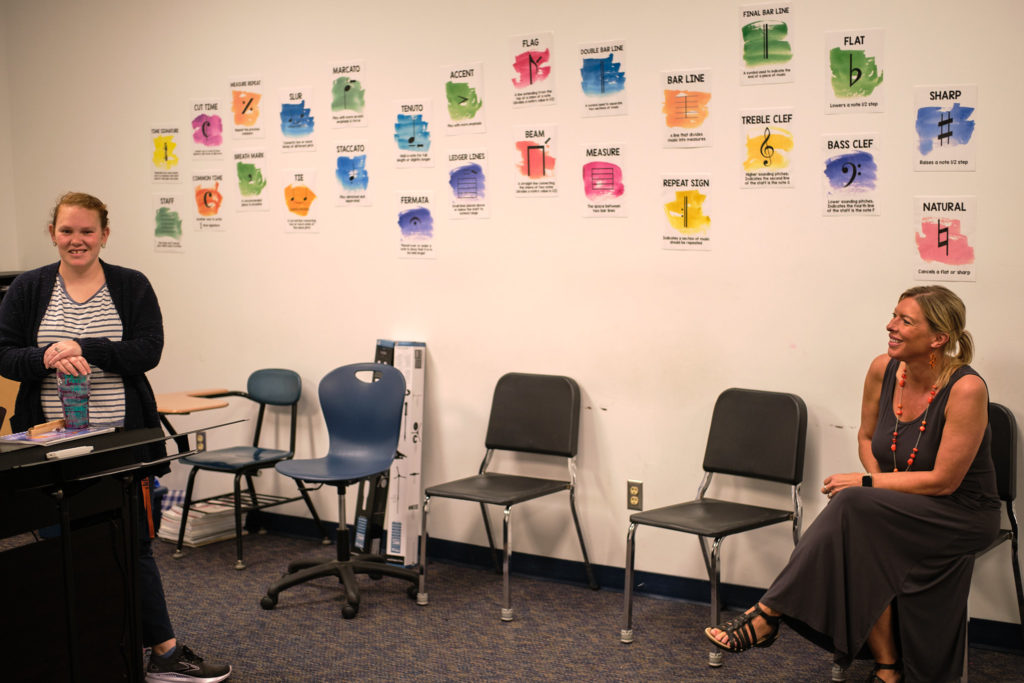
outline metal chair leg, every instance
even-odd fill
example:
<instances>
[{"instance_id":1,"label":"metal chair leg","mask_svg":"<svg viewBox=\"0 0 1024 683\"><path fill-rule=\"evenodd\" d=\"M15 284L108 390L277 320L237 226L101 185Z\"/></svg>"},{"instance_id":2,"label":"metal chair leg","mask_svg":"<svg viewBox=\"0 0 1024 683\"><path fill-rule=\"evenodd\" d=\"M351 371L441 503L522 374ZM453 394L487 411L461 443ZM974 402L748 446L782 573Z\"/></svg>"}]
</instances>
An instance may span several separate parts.
<instances>
[{"instance_id":1,"label":"metal chair leg","mask_svg":"<svg viewBox=\"0 0 1024 683\"><path fill-rule=\"evenodd\" d=\"M235 529L236 551L236 562L234 566L236 570L244 570L246 566L243 560L242 535L242 516L241 493L241 473L236 473L234 477L234 507Z\"/></svg>"},{"instance_id":2,"label":"metal chair leg","mask_svg":"<svg viewBox=\"0 0 1024 683\"><path fill-rule=\"evenodd\" d=\"M632 643L634 639L632 627L632 616L633 578L635 555L635 536L638 524L632 522L628 529L626 543L626 551L624 585L624 601L623 624L620 634L620 642L625 643Z\"/></svg>"},{"instance_id":3,"label":"metal chair leg","mask_svg":"<svg viewBox=\"0 0 1024 683\"><path fill-rule=\"evenodd\" d=\"M505 506L503 517L503 606L501 612L501 621L511 621L515 618L511 603L510 578L510 520L511 506Z\"/></svg>"},{"instance_id":4,"label":"metal chair leg","mask_svg":"<svg viewBox=\"0 0 1024 683\"><path fill-rule=\"evenodd\" d=\"M188 515L190 510L195 478L198 472L198 468L193 467L190 471L187 483L185 498L183 504L176 549L173 555L174 559L180 559L184 554L182 550L184 537Z\"/></svg>"},{"instance_id":5,"label":"metal chair leg","mask_svg":"<svg viewBox=\"0 0 1024 683\"><path fill-rule=\"evenodd\" d=\"M502 572L501 565L493 537L493 535L487 512L486 504L482 503L479 504L482 516L489 547L491 552L495 572L500 574Z\"/></svg>"},{"instance_id":6,"label":"metal chair leg","mask_svg":"<svg viewBox=\"0 0 1024 683\"><path fill-rule=\"evenodd\" d=\"M592 590L598 590L600 587L595 579L585 544L575 503L575 489L570 487L570 505L572 516L576 530L582 553L589 586Z\"/></svg>"},{"instance_id":7,"label":"metal chair leg","mask_svg":"<svg viewBox=\"0 0 1024 683\"><path fill-rule=\"evenodd\" d=\"M430 496L425 496L422 508L421 523L421 530L419 554L419 573L420 571L418 591L416 599L418 605L425 605L429 604L428 595L426 589L427 545L427 518L429 510L430 500Z\"/></svg>"},{"instance_id":8,"label":"metal chair leg","mask_svg":"<svg viewBox=\"0 0 1024 683\"><path fill-rule=\"evenodd\" d=\"M706 545L707 539L702 536L698 536L707 569L709 576L711 595L711 627L721 623L721 604L719 596L719 584L720 578L719 557L722 538L715 538L709 551ZM717 649L708 653L708 664L712 667L720 667L723 663L723 651Z\"/></svg>"}]
</instances>

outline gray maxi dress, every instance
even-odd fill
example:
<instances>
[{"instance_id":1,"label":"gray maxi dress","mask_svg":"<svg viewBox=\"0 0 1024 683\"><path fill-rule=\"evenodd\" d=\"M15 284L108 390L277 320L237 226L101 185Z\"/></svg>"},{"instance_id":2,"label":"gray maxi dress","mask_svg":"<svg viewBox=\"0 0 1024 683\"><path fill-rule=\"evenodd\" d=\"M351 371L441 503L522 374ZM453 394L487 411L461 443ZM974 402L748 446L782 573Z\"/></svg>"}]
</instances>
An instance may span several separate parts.
<instances>
[{"instance_id":1,"label":"gray maxi dress","mask_svg":"<svg viewBox=\"0 0 1024 683\"><path fill-rule=\"evenodd\" d=\"M787 624L812 641L835 653L838 662L848 664L865 646L870 629L888 605L894 604L895 630L902 657L904 681L932 683L959 679L963 664L964 621L975 553L989 546L999 531L1000 509L990 451L991 432L987 427L983 442L959 488L949 496L929 496L875 488L851 487L838 492L801 538L788 563L761 599L765 605L784 614ZM908 457L920 433L921 437L912 470L932 470L945 423L945 409L952 385L966 374L978 374L968 366L958 369L935 397L928 411L926 431L919 433L921 415L911 422L898 422L892 407L898 361L891 360L885 372L872 451L883 471L906 470ZM893 426L898 429L897 453L891 451Z\"/></svg>"}]
</instances>

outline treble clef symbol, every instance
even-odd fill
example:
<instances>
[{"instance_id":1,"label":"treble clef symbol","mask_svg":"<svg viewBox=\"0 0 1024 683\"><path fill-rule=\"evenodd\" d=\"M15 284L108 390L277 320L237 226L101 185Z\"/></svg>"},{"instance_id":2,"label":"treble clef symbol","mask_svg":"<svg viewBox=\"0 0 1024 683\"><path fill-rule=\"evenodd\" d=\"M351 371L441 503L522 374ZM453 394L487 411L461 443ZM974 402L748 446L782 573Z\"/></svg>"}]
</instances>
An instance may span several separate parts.
<instances>
[{"instance_id":1,"label":"treble clef symbol","mask_svg":"<svg viewBox=\"0 0 1024 683\"><path fill-rule=\"evenodd\" d=\"M763 163L764 166L769 166L775 153L775 148L768 144L771 134L770 128L766 128L765 131L764 139L761 144L759 149L761 156L765 159Z\"/></svg>"}]
</instances>

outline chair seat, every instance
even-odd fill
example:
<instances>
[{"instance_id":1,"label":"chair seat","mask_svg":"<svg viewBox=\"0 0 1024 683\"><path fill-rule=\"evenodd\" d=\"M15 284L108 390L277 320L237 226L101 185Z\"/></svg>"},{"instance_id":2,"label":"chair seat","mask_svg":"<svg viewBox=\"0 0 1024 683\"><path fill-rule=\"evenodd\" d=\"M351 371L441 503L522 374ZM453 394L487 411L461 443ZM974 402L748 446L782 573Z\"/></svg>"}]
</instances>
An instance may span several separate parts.
<instances>
[{"instance_id":1,"label":"chair seat","mask_svg":"<svg viewBox=\"0 0 1024 683\"><path fill-rule=\"evenodd\" d=\"M359 459L353 461L342 457L329 457L306 460L286 460L275 465L276 470L286 476L303 481L327 483L337 485L342 485L371 477L390 468L390 462L384 470L378 469L381 463L372 461L368 464Z\"/></svg>"},{"instance_id":2,"label":"chair seat","mask_svg":"<svg viewBox=\"0 0 1024 683\"><path fill-rule=\"evenodd\" d=\"M566 481L495 473L485 473L438 485L429 487L424 491L427 496L432 496L474 501L497 505L509 505L529 500L570 488L570 482Z\"/></svg>"},{"instance_id":3,"label":"chair seat","mask_svg":"<svg viewBox=\"0 0 1024 683\"><path fill-rule=\"evenodd\" d=\"M793 516L792 510L774 509L706 498L636 513L630 516L630 522L715 538L758 528L790 520Z\"/></svg>"},{"instance_id":4,"label":"chair seat","mask_svg":"<svg viewBox=\"0 0 1024 683\"><path fill-rule=\"evenodd\" d=\"M235 472L252 467L258 468L271 466L275 463L291 457L291 452L285 450L261 448L249 446L238 446L213 450L181 458L181 462L203 469L227 472Z\"/></svg>"}]
</instances>

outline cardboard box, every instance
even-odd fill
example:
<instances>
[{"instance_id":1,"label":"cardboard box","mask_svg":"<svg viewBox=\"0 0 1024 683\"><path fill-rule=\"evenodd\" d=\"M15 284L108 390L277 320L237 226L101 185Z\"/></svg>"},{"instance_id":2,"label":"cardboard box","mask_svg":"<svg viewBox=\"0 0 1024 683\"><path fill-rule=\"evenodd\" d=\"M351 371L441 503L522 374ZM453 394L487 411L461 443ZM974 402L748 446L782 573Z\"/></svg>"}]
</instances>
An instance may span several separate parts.
<instances>
[{"instance_id":1,"label":"cardboard box","mask_svg":"<svg viewBox=\"0 0 1024 683\"><path fill-rule=\"evenodd\" d=\"M396 458L390 470L384 529L385 547L388 560L408 566L418 563L419 532L421 527L422 481L421 476L426 354L426 345L421 342L378 340L375 358L380 362L388 362L401 371L406 382L406 396Z\"/></svg>"}]
</instances>

